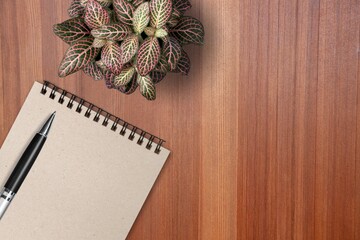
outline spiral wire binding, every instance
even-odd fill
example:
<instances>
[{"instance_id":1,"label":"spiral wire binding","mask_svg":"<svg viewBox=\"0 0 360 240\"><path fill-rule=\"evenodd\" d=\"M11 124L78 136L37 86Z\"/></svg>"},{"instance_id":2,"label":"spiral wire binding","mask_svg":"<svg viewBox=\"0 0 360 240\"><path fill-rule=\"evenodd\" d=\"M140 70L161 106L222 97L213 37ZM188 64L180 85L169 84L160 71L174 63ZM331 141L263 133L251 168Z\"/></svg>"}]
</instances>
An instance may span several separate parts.
<instances>
[{"instance_id":1,"label":"spiral wire binding","mask_svg":"<svg viewBox=\"0 0 360 240\"><path fill-rule=\"evenodd\" d=\"M87 108L84 117L90 118L92 110L96 113L92 121L99 122L100 116L104 116L104 119L102 123L103 127L107 127L110 120L113 120L113 123L110 129L115 132L119 129L118 125L122 126L119 132L120 135L124 136L127 130L132 130L128 138L129 140L133 141L135 137L135 133L139 135L137 142L137 144L142 145L145 138L149 140L146 145L146 149L151 150L153 143L157 144L154 152L158 154L160 153L162 145L165 141L164 140L153 135L115 116L102 109L83 99L79 97L74 94L68 92L47 81L46 80L43 84L41 91L41 94L46 95L48 88L52 90L49 95L49 98L54 100L57 92L61 93L61 94L58 100L58 104L64 104L65 100L65 97L69 97L69 102L65 105L70 109L72 109L74 105L74 102L78 103L75 110L77 113L81 114L83 108Z\"/></svg>"}]
</instances>

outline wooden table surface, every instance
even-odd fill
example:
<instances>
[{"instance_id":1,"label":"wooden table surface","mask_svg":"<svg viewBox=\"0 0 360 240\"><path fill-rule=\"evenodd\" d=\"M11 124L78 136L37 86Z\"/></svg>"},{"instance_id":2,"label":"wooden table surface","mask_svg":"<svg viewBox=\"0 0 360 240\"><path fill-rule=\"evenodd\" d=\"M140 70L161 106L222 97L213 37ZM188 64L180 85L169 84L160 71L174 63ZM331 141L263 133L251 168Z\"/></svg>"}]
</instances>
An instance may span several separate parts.
<instances>
[{"instance_id":1,"label":"wooden table surface","mask_svg":"<svg viewBox=\"0 0 360 240\"><path fill-rule=\"evenodd\" d=\"M193 68L188 77L170 75L158 85L158 99L154 102L148 102L137 92L129 97L105 88L103 82L96 82L80 72L63 80L57 77L57 69L67 46L52 33L52 25L67 19L67 8L71 0L2 0L0 12L0 144L2 144L33 82L46 79L167 140L166 146L173 152L129 235L128 239L184 240L283 239L342 239L360 239L360 99L359 44L360 2L356 0L193 0L190 14L203 21L206 32L206 44L202 47L188 46Z\"/></svg>"}]
</instances>

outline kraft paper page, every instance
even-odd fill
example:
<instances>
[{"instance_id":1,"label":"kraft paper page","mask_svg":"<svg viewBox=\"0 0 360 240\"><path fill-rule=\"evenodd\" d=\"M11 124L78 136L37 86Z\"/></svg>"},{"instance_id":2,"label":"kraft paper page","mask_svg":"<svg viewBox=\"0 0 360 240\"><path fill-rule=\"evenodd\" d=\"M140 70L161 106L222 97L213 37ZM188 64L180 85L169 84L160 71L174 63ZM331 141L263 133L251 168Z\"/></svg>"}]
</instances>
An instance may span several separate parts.
<instances>
[{"instance_id":1,"label":"kraft paper page","mask_svg":"<svg viewBox=\"0 0 360 240\"><path fill-rule=\"evenodd\" d=\"M40 93L42 84L35 82L0 151L0 185L3 186L25 148L32 138L52 112L56 111L56 117L45 145L26 179L0 223L0 231L2 239L23 240L27 239L46 240L52 239L81 240L101 239L112 240L125 239L163 166L169 154L168 150L162 147L159 154L154 153L154 145L151 151L135 143L138 136L132 141L128 140L129 129L124 136L110 130L111 121L107 127L101 126L103 116L97 123L72 109L66 108L67 97L63 105L59 104L57 100L59 92L54 100L49 98L49 93L44 95Z\"/></svg>"}]
</instances>

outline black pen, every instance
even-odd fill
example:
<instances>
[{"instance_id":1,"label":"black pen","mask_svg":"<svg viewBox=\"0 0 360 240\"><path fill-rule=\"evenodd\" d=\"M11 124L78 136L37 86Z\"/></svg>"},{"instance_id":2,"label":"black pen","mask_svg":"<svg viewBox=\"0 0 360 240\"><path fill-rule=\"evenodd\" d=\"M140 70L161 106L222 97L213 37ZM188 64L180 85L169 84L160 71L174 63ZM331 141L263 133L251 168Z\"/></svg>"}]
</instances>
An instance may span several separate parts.
<instances>
[{"instance_id":1,"label":"black pen","mask_svg":"<svg viewBox=\"0 0 360 240\"><path fill-rule=\"evenodd\" d=\"M55 111L47 121L38 133L34 137L22 155L16 166L11 174L4 187L0 194L0 219L2 218L6 210L10 204L15 195L18 191L23 182L30 170L42 148L47 138L50 128L55 116Z\"/></svg>"}]
</instances>

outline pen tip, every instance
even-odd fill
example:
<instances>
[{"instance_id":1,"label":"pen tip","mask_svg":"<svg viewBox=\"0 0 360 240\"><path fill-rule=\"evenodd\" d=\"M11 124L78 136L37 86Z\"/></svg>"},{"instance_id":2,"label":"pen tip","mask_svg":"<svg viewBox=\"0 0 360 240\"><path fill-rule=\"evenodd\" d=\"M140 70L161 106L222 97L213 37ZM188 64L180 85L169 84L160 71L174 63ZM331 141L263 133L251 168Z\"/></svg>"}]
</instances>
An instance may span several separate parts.
<instances>
[{"instance_id":1,"label":"pen tip","mask_svg":"<svg viewBox=\"0 0 360 240\"><path fill-rule=\"evenodd\" d=\"M39 133L44 136L47 137L48 134L52 123L55 117L55 113L57 112L54 112L47 121L42 128Z\"/></svg>"}]
</instances>

